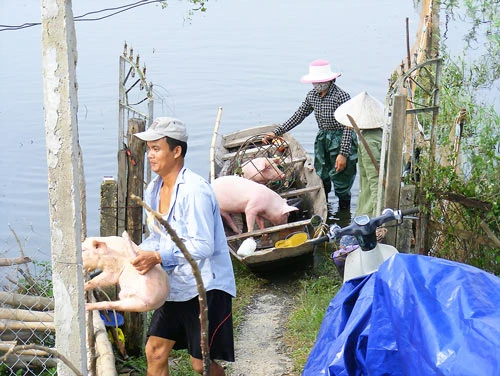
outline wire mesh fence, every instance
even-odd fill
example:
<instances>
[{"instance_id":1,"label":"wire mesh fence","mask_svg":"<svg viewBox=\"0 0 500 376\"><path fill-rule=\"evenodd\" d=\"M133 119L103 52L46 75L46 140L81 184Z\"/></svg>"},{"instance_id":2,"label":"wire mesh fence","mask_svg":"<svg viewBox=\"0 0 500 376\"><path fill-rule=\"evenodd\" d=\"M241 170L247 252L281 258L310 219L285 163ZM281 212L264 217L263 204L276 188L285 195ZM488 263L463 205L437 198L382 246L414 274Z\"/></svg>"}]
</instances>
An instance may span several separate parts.
<instances>
[{"instance_id":1,"label":"wire mesh fence","mask_svg":"<svg viewBox=\"0 0 500 376\"><path fill-rule=\"evenodd\" d=\"M55 342L54 303L52 290L50 262L33 262L28 258L21 257L13 259L0 258L0 376L15 375L52 375L56 374Z\"/></svg>"}]
</instances>

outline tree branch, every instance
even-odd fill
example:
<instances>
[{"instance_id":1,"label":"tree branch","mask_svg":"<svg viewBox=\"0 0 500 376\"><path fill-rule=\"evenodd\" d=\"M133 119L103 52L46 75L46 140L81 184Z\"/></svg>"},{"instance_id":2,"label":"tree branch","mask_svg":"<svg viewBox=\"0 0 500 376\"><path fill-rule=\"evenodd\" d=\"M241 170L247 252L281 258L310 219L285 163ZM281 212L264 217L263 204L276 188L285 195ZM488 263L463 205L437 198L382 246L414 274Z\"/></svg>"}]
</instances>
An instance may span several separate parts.
<instances>
[{"instance_id":1,"label":"tree branch","mask_svg":"<svg viewBox=\"0 0 500 376\"><path fill-rule=\"evenodd\" d=\"M32 261L29 257L18 257L16 258L0 258L0 266L9 266L13 265L24 264L28 263Z\"/></svg>"},{"instance_id":2,"label":"tree branch","mask_svg":"<svg viewBox=\"0 0 500 376\"><path fill-rule=\"evenodd\" d=\"M168 222L164 220L161 214L154 210L137 196L132 194L131 198L137 202L149 212L153 214L156 219L166 230L176 245L181 251L186 259L189 263L196 281L199 295L200 315L201 339L201 346L203 362L203 375L209 376L210 372L210 363L208 339L208 312L206 296L206 292L198 265L176 233L168 223Z\"/></svg>"},{"instance_id":3,"label":"tree branch","mask_svg":"<svg viewBox=\"0 0 500 376\"><path fill-rule=\"evenodd\" d=\"M26 350L39 350L51 355L56 358L60 360L74 372L78 376L83 376L81 372L76 368L74 366L66 357L54 349L38 345L32 344L30 345L20 345L11 347L0 359L1 361L5 361L10 354L15 353L22 352Z\"/></svg>"}]
</instances>

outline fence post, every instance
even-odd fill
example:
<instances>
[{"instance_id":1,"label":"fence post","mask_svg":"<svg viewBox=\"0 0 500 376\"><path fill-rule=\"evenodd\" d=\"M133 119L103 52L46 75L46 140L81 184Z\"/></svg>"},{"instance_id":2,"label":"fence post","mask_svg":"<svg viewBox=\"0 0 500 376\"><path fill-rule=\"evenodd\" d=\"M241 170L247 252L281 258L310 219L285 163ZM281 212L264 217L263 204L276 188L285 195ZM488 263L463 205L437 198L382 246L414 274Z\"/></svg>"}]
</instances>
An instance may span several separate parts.
<instances>
[{"instance_id":1,"label":"fence post","mask_svg":"<svg viewBox=\"0 0 500 376\"><path fill-rule=\"evenodd\" d=\"M132 135L145 130L145 121L137 118L128 119L127 138L128 142L126 156L126 192L125 196L126 210L126 223L125 227L131 238L134 243L139 244L142 242L143 229L143 211L142 206L130 199L131 193L139 197L143 197L144 185L144 168L145 142ZM126 346L127 354L132 355L141 355L146 337L146 313L138 313L124 312L124 325L123 329L126 339Z\"/></svg>"},{"instance_id":2,"label":"fence post","mask_svg":"<svg viewBox=\"0 0 500 376\"><path fill-rule=\"evenodd\" d=\"M51 240L52 276L55 305L54 321L56 329L56 350L71 362L74 367L87 376L86 336L84 286L81 247L85 206L81 196L83 179L82 175L78 141L77 111L76 50L76 39L72 9L70 0L41 0L42 42L42 64L47 154L49 205ZM61 376L74 375L73 371L62 362L58 362L57 374Z\"/></svg>"},{"instance_id":3,"label":"fence post","mask_svg":"<svg viewBox=\"0 0 500 376\"><path fill-rule=\"evenodd\" d=\"M107 236L114 236L118 235L117 222L117 184L113 177L104 177L101 184L100 225L100 236L104 237Z\"/></svg>"},{"instance_id":4,"label":"fence post","mask_svg":"<svg viewBox=\"0 0 500 376\"><path fill-rule=\"evenodd\" d=\"M396 228L397 233L396 242L396 247L399 252L406 253L410 253L412 250L412 237L414 241L413 220L409 219L404 219L401 225ZM415 197L416 185L406 185L401 188L400 194L400 198L399 209L403 210L411 208L415 206Z\"/></svg>"},{"instance_id":5,"label":"fence post","mask_svg":"<svg viewBox=\"0 0 500 376\"><path fill-rule=\"evenodd\" d=\"M396 209L399 208L399 203L402 169L402 150L404 138L404 133L406 117L406 96L398 94L394 96L392 114L392 123L390 132L390 136L388 152L386 180L385 203L384 207ZM394 227L389 227L385 238L386 244L395 245L396 239L396 231Z\"/></svg>"}]
</instances>

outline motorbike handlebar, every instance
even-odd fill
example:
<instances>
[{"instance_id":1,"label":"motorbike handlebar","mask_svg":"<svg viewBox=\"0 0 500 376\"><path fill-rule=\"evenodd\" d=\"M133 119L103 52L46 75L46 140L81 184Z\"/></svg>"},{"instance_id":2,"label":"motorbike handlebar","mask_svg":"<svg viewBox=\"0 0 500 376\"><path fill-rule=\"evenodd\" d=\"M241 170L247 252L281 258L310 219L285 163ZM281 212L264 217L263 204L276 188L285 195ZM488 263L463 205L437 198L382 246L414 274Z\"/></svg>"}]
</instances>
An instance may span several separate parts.
<instances>
[{"instance_id":1,"label":"motorbike handlebar","mask_svg":"<svg viewBox=\"0 0 500 376\"><path fill-rule=\"evenodd\" d=\"M415 207L409 209L401 210L385 209L380 216L370 218L365 215L356 217L350 225L342 228L336 224L330 226L329 232L328 234L312 240L313 245L317 245L337 239L345 235L360 236L369 236L375 233L376 229L383 224L395 220L401 221L404 217L419 213L419 207Z\"/></svg>"},{"instance_id":2,"label":"motorbike handlebar","mask_svg":"<svg viewBox=\"0 0 500 376\"><path fill-rule=\"evenodd\" d=\"M325 236L320 236L322 237L312 239L311 242L313 245L317 245L330 241L330 239L328 235L323 235Z\"/></svg>"},{"instance_id":3,"label":"motorbike handlebar","mask_svg":"<svg viewBox=\"0 0 500 376\"><path fill-rule=\"evenodd\" d=\"M412 208L401 210L401 216L409 216L414 214L418 214L420 210L418 207L413 207L415 208Z\"/></svg>"}]
</instances>

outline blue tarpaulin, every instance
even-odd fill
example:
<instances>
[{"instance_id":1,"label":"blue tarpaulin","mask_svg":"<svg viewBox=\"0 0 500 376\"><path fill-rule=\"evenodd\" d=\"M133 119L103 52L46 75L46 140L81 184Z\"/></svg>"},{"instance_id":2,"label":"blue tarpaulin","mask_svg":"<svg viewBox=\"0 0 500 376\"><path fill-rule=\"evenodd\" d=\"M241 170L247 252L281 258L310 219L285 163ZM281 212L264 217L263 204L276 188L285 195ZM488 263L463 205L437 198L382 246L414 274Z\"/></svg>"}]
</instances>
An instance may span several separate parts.
<instances>
[{"instance_id":1,"label":"blue tarpaulin","mask_svg":"<svg viewBox=\"0 0 500 376\"><path fill-rule=\"evenodd\" d=\"M472 266L437 258L419 255L396 254L381 265L378 272L346 282L330 303L303 372L303 376L335 375L500 375L500 278Z\"/></svg>"}]
</instances>

